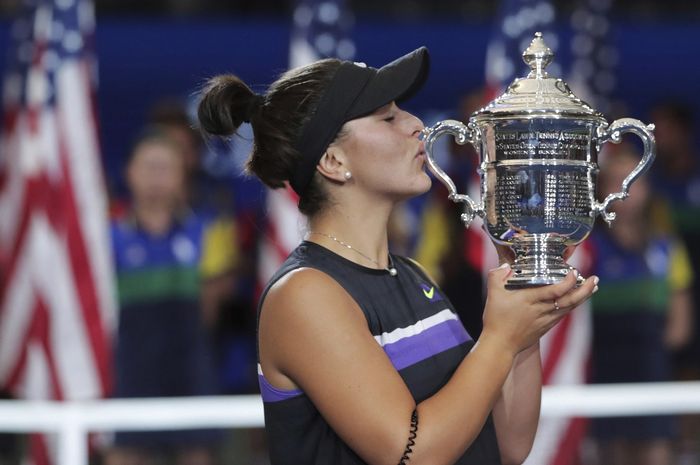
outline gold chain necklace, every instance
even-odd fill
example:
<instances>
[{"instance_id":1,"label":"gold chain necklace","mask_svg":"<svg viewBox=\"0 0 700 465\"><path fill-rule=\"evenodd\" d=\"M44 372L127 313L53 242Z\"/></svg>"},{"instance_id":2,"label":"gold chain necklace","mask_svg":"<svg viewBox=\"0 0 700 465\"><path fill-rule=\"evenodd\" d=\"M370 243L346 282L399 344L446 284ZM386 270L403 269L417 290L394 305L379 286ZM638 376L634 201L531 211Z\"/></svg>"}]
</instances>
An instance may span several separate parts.
<instances>
[{"instance_id":1,"label":"gold chain necklace","mask_svg":"<svg viewBox=\"0 0 700 465\"><path fill-rule=\"evenodd\" d=\"M391 259L391 255L388 256L389 262L389 267L383 267L375 260L366 255L358 250L347 243L340 240L332 235L320 232L312 231L307 232L308 235L314 234L323 236L328 238L334 241L344 247L355 252L367 260L372 262L378 267L387 271L391 276L397 276L397 271L393 264Z\"/></svg>"}]
</instances>

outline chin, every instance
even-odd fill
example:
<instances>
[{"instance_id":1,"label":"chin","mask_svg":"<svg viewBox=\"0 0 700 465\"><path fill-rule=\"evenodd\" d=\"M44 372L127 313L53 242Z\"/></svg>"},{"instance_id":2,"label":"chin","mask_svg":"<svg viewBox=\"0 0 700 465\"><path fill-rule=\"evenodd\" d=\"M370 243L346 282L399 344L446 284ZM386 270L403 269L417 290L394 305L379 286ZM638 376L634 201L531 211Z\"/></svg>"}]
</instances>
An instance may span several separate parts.
<instances>
[{"instance_id":1,"label":"chin","mask_svg":"<svg viewBox=\"0 0 700 465\"><path fill-rule=\"evenodd\" d=\"M432 180L426 173L422 173L422 175L418 178L411 185L411 191L408 197L413 197L424 194L430 190L432 184Z\"/></svg>"},{"instance_id":2,"label":"chin","mask_svg":"<svg viewBox=\"0 0 700 465\"><path fill-rule=\"evenodd\" d=\"M420 193L424 193L428 191L429 191L432 186L432 178L425 172L423 172L421 177L424 190Z\"/></svg>"}]
</instances>

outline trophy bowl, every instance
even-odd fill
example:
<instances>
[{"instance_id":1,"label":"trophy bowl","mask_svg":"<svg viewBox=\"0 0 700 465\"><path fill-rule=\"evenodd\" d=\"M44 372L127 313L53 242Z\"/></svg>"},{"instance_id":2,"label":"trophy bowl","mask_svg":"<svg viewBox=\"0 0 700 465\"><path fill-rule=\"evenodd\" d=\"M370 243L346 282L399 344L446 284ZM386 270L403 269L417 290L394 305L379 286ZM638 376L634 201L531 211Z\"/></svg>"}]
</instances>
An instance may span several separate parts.
<instances>
[{"instance_id":1,"label":"trophy bowl","mask_svg":"<svg viewBox=\"0 0 700 465\"><path fill-rule=\"evenodd\" d=\"M626 199L631 184L650 167L655 155L653 127L633 118L621 118L608 125L604 117L574 95L564 81L549 76L545 69L554 56L543 40L541 33L537 33L522 57L532 70L526 77L515 80L502 95L472 115L467 125L455 120L440 121L422 132L429 170L448 188L450 201L464 203L463 222L468 228L475 216L482 217L487 234L494 242L509 246L514 251L513 274L505 286L510 289L547 285L561 281L572 268L562 258L567 247L581 243L591 232L596 216L600 214L610 226L616 214L606 211L611 202ZM596 201L597 158L601 145L607 142L619 143L623 133L633 133L642 139L644 152L640 162L622 183L621 191L610 195L602 202ZM435 140L446 133L452 135L459 144L472 143L481 156L479 166L481 201L477 203L467 195L458 193L453 181L436 163L432 153Z\"/></svg>"}]
</instances>

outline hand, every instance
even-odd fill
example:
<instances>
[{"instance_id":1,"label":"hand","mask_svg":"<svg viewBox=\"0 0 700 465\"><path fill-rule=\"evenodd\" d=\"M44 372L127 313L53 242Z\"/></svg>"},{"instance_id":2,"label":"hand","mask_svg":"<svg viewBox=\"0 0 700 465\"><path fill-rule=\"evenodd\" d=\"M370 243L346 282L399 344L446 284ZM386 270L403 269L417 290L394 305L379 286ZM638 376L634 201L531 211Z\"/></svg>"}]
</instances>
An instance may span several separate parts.
<instances>
[{"instance_id":1,"label":"hand","mask_svg":"<svg viewBox=\"0 0 700 465\"><path fill-rule=\"evenodd\" d=\"M567 314L590 297L595 292L598 278L594 276L589 277L577 288L578 271L572 270L561 282L546 286L516 290L506 290L505 285L511 273L510 266L506 264L489 272L487 284L487 300L483 317L484 327L481 337L497 338L509 350L516 354L535 343Z\"/></svg>"}]
</instances>

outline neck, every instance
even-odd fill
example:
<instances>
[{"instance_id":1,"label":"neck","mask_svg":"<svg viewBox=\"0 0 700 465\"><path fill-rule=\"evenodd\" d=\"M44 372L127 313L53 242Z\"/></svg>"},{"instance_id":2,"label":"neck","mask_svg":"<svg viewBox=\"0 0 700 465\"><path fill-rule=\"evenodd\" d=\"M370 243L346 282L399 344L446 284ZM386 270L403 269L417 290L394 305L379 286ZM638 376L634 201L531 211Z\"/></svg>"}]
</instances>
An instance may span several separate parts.
<instances>
[{"instance_id":1,"label":"neck","mask_svg":"<svg viewBox=\"0 0 700 465\"><path fill-rule=\"evenodd\" d=\"M141 202L134 204L132 210L137 222L144 230L153 235L161 235L166 233L171 227L174 221L175 216L172 208L160 204Z\"/></svg>"},{"instance_id":2,"label":"neck","mask_svg":"<svg viewBox=\"0 0 700 465\"><path fill-rule=\"evenodd\" d=\"M345 258L364 266L385 268L389 267L388 252L387 224L390 211L375 208L369 208L361 215L361 209L331 207L326 211L318 214L309 220L309 232L315 232L320 234L308 234L308 240L318 243L332 250ZM338 241L342 241L352 248L342 246ZM327 237L332 235L337 241Z\"/></svg>"}]
</instances>

